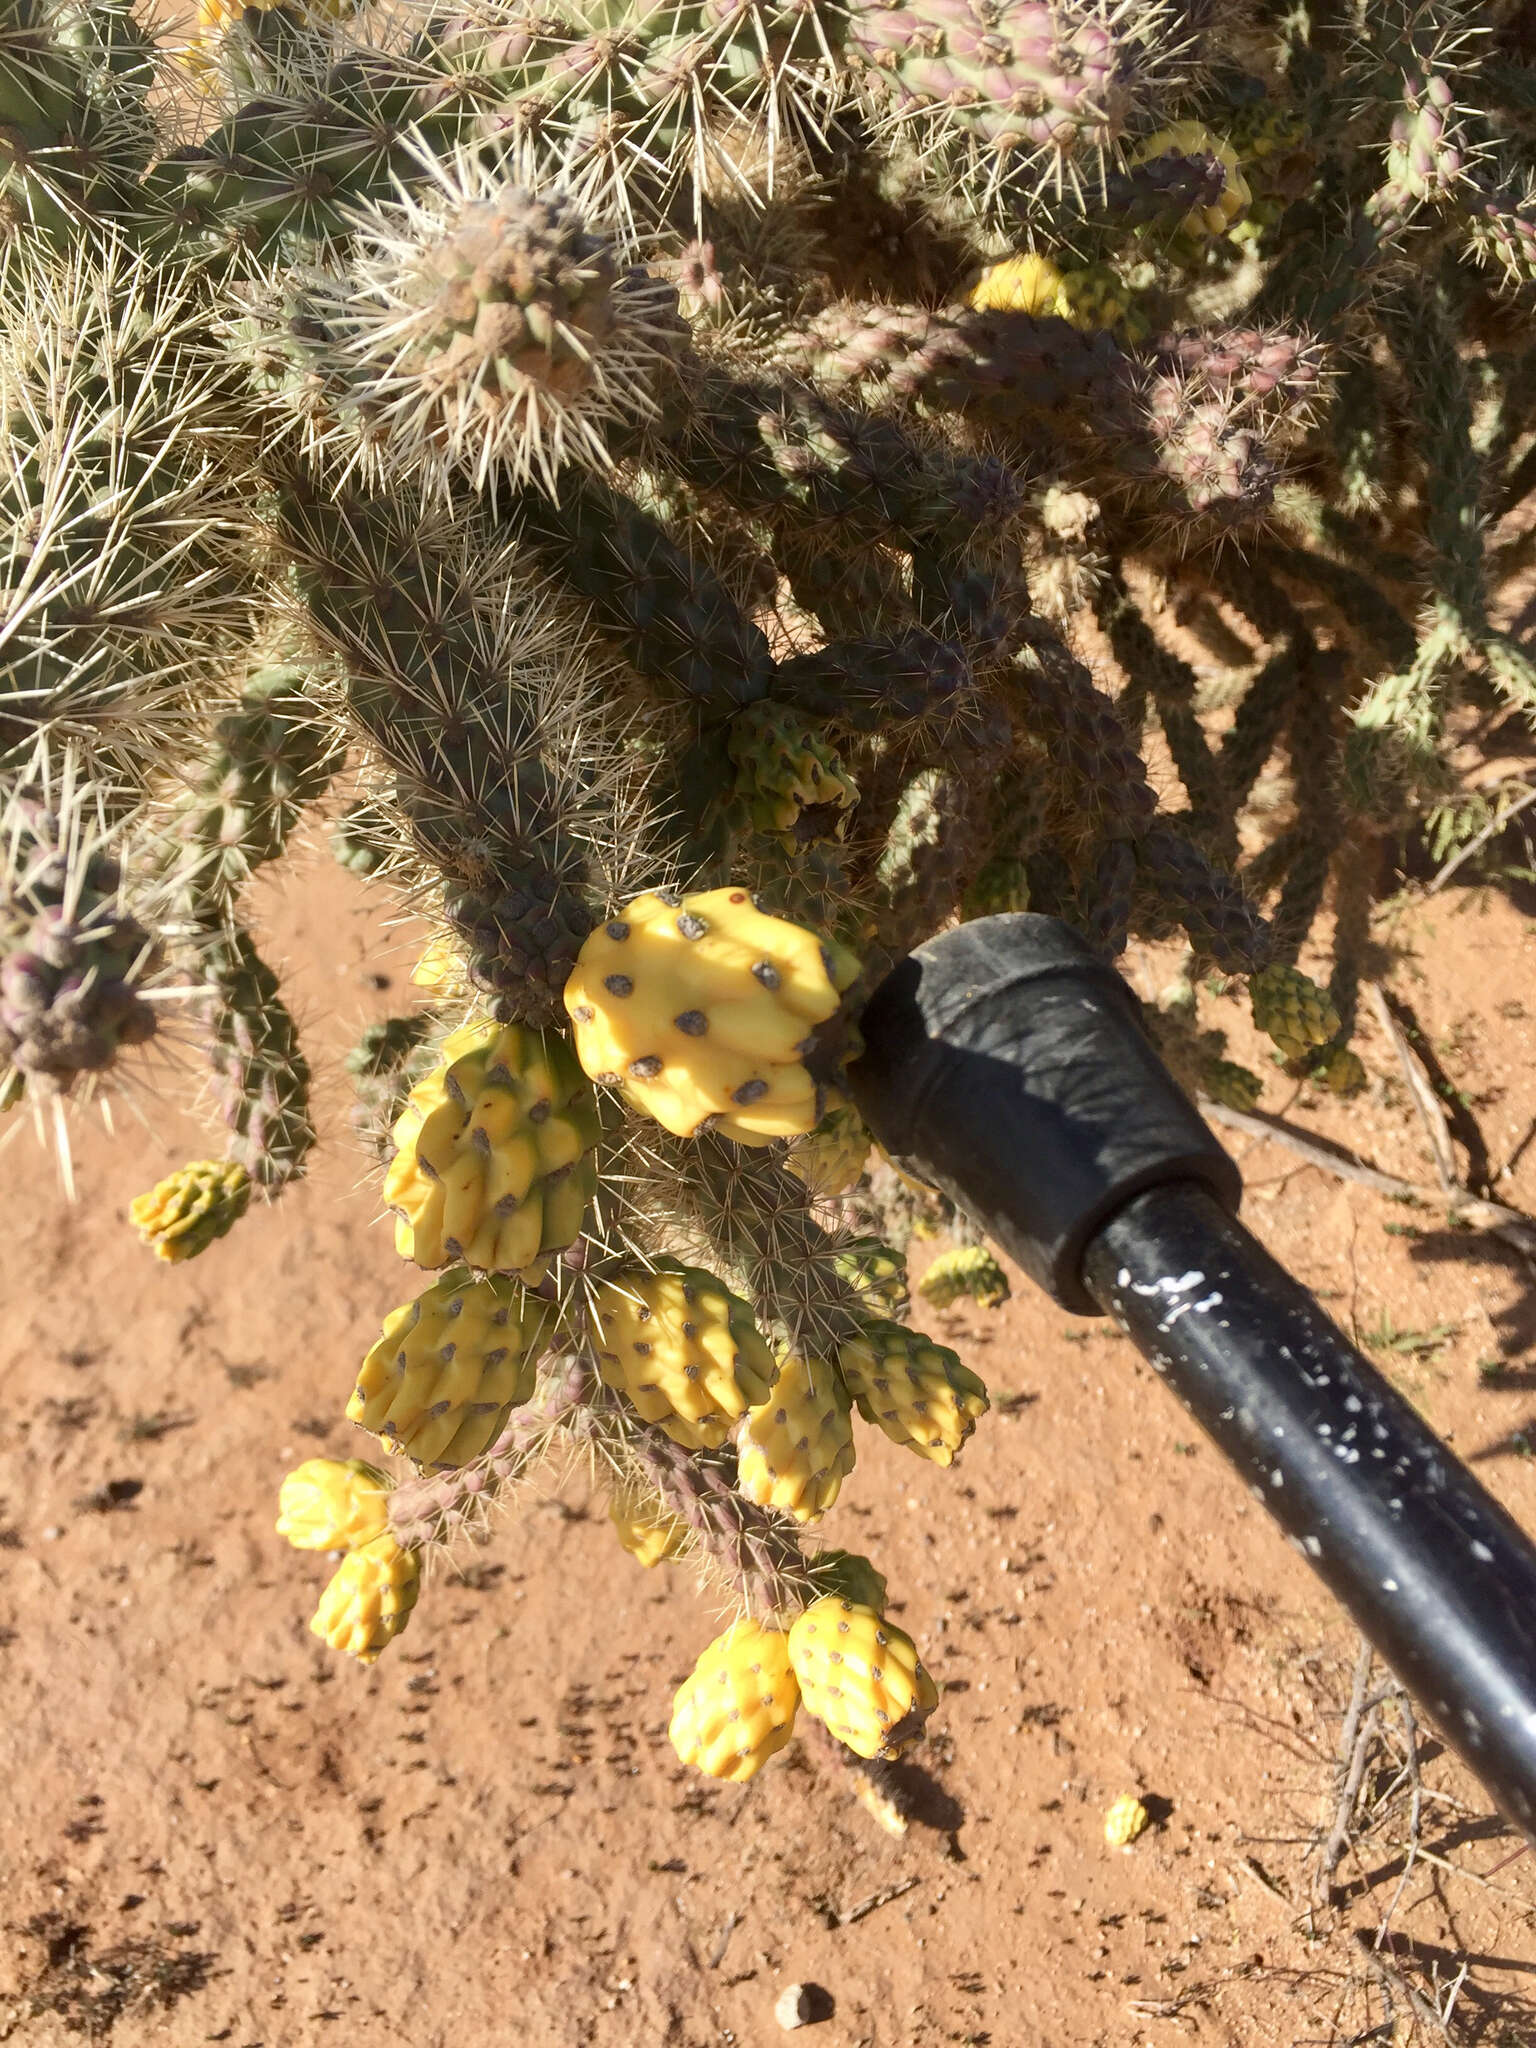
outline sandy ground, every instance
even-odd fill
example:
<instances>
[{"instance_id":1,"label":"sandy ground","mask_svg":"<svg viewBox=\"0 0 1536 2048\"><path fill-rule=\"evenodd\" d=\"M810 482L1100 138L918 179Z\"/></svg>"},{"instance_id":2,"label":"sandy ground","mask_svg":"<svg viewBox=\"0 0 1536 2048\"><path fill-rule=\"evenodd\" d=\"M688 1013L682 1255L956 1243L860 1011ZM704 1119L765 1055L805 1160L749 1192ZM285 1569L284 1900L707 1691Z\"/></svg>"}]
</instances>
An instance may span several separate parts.
<instances>
[{"instance_id":1,"label":"sandy ground","mask_svg":"<svg viewBox=\"0 0 1536 2048\"><path fill-rule=\"evenodd\" d=\"M318 865L298 900L261 899L315 1056L326 1145L311 1179L187 1269L157 1267L121 1220L128 1197L209 1143L197 1125L153 1097L110 1138L81 1124L74 1209L27 1133L2 1156L5 1430L0 1435L1 2039L285 2048L355 2040L413 2048L681 2048L777 2042L774 2001L794 1981L823 1989L817 2048L1141 2048L1141 2044L1536 2040L1536 1869L1472 1783L1421 1728L1418 1839L1386 1748L1373 1750L1361 1831L1318 1900L1311 1845L1328 1820L1356 1636L1126 1342L1023 1289L1002 1312L926 1316L988 1379L995 1407L955 1471L938 1472L873 1437L823 1533L877 1558L946 1695L927 1744L903 1771L912 1824L899 1840L880 1830L825 1751L800 1740L749 1786L717 1787L682 1770L664 1738L671 1692L714 1629L690 1574L631 1564L578 1474L524 1499L485 1549L430 1585L407 1636L369 1673L322 1651L305 1625L328 1566L272 1536L277 1482L300 1457L366 1449L340 1416L355 1360L389 1307L410 1295L347 1124L341 1055L365 1019L408 1001L409 933L387 931L364 886ZM1241 1142L1250 1222L1531 1528L1536 1529L1536 1286L1517 1253L1321 1173L1273 1143ZM1502 1200L1536 1213L1534 927L1502 896L1456 888L1392 922L1390 974L1456 1094L1455 1121ZM1367 1024L1368 1100L1340 1109L1273 1077L1264 1103L1421 1183L1433 1170L1389 1048ZM1146 1795L1157 1822L1127 1853L1105 1847L1103 1810L1123 1790Z\"/></svg>"}]
</instances>

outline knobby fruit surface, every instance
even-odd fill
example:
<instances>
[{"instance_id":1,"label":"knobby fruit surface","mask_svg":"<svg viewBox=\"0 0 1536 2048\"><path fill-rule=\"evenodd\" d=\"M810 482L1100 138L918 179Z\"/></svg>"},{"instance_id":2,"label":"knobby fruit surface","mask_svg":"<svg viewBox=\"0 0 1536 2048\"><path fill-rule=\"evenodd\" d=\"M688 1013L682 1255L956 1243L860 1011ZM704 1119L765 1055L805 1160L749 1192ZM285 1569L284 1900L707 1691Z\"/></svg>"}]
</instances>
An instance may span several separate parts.
<instances>
[{"instance_id":1,"label":"knobby fruit surface","mask_svg":"<svg viewBox=\"0 0 1536 2048\"><path fill-rule=\"evenodd\" d=\"M420 1568L416 1553L399 1545L391 1535L384 1534L350 1552L325 1588L310 1627L331 1648L342 1651L366 1665L374 1663L385 1647L403 1631L419 1594Z\"/></svg>"},{"instance_id":2,"label":"knobby fruit surface","mask_svg":"<svg viewBox=\"0 0 1536 2048\"><path fill-rule=\"evenodd\" d=\"M463 1027L444 1040L439 1064L413 1088L393 1133L397 1150L384 1181L384 1200L396 1213L396 1247L401 1255L428 1269L458 1263L489 1273L511 1273L535 1285L547 1270L548 1256L575 1242L596 1189L597 1110L592 1090L565 1041L554 1033L481 1019Z\"/></svg>"},{"instance_id":3,"label":"knobby fruit surface","mask_svg":"<svg viewBox=\"0 0 1536 2048\"><path fill-rule=\"evenodd\" d=\"M718 1448L751 1405L766 1400L776 1371L772 1353L747 1304L708 1272L667 1262L599 1283L594 1289L590 1319L593 1348L603 1383L624 1394L644 1420L659 1425L676 1443L691 1449Z\"/></svg>"},{"instance_id":4,"label":"knobby fruit surface","mask_svg":"<svg viewBox=\"0 0 1536 2048\"><path fill-rule=\"evenodd\" d=\"M244 1167L232 1162L198 1161L178 1169L146 1193L133 1198L129 1207L130 1222L159 1260L178 1264L194 1257L227 1233L248 1209L252 1185Z\"/></svg>"},{"instance_id":5,"label":"knobby fruit surface","mask_svg":"<svg viewBox=\"0 0 1536 2048\"><path fill-rule=\"evenodd\" d=\"M789 1655L806 1710L824 1723L839 1741L866 1759L895 1757L917 1739L939 1696L910 1636L875 1610L834 1594L812 1602L795 1621L788 1634Z\"/></svg>"},{"instance_id":6,"label":"knobby fruit surface","mask_svg":"<svg viewBox=\"0 0 1536 2048\"><path fill-rule=\"evenodd\" d=\"M666 1513L654 1504L629 1499L618 1492L610 1498L609 1516L621 1544L627 1553L647 1570L679 1554L687 1539L687 1526L680 1518Z\"/></svg>"},{"instance_id":7,"label":"knobby fruit surface","mask_svg":"<svg viewBox=\"0 0 1536 2048\"><path fill-rule=\"evenodd\" d=\"M723 888L682 897L672 891L643 894L590 934L564 992L582 1068L596 1081L621 1088L635 1105L681 1137L709 1129L753 1147L813 1130L822 1117L823 1093L805 1064L818 1028L833 1019L858 970L853 957L804 927L759 911L744 888Z\"/></svg>"},{"instance_id":8,"label":"knobby fruit surface","mask_svg":"<svg viewBox=\"0 0 1536 2048\"><path fill-rule=\"evenodd\" d=\"M897 1443L944 1467L953 1461L989 1404L984 1384L951 1350L895 1323L871 1321L858 1338L847 1340L839 1347L838 1362L861 1414Z\"/></svg>"},{"instance_id":9,"label":"knobby fruit surface","mask_svg":"<svg viewBox=\"0 0 1536 2048\"><path fill-rule=\"evenodd\" d=\"M533 1392L538 1362L554 1338L557 1310L512 1279L453 1269L386 1319L382 1334L364 1358L347 1411L348 1419L372 1431L389 1447L425 1465L459 1466L480 1455L501 1434L513 1406L526 1402Z\"/></svg>"},{"instance_id":10,"label":"knobby fruit surface","mask_svg":"<svg viewBox=\"0 0 1536 2048\"><path fill-rule=\"evenodd\" d=\"M679 1758L712 1777L737 1782L749 1780L791 1737L800 1694L790 1659L787 1636L742 1619L708 1646L676 1695L668 1735Z\"/></svg>"},{"instance_id":11,"label":"knobby fruit surface","mask_svg":"<svg viewBox=\"0 0 1536 2048\"><path fill-rule=\"evenodd\" d=\"M388 1531L388 1497L391 1483L385 1474L363 1461L318 1458L306 1461L287 1475L280 1489L276 1533L297 1548L321 1550L354 1550L383 1536Z\"/></svg>"},{"instance_id":12,"label":"knobby fruit surface","mask_svg":"<svg viewBox=\"0 0 1536 2048\"><path fill-rule=\"evenodd\" d=\"M926 1300L942 1310L960 1299L971 1298L984 1308L996 1308L1009 1298L1011 1290L1004 1270L992 1252L985 1246L964 1246L940 1254L931 1264L918 1284L918 1292Z\"/></svg>"},{"instance_id":13,"label":"knobby fruit surface","mask_svg":"<svg viewBox=\"0 0 1536 2048\"><path fill-rule=\"evenodd\" d=\"M784 1356L768 1398L749 1410L737 1433L738 1488L749 1501L788 1515L801 1524L816 1520L833 1505L855 1459L849 1393L836 1365L821 1357L790 1352Z\"/></svg>"}]
</instances>

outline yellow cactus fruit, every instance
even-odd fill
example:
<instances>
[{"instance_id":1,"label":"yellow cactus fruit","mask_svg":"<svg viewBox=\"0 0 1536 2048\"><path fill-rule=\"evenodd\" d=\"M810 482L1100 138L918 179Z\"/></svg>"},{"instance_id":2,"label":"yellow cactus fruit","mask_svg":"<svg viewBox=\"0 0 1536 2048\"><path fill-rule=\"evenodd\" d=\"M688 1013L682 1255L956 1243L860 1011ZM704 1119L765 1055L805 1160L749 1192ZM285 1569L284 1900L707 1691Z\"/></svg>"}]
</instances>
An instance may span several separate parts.
<instances>
[{"instance_id":1,"label":"yellow cactus fruit","mask_svg":"<svg viewBox=\"0 0 1536 2048\"><path fill-rule=\"evenodd\" d=\"M955 1352L893 1322L870 1321L858 1338L845 1341L839 1348L838 1362L861 1414L895 1442L940 1465L949 1466L989 1406L984 1383L962 1363Z\"/></svg>"},{"instance_id":2,"label":"yellow cactus fruit","mask_svg":"<svg viewBox=\"0 0 1536 2048\"><path fill-rule=\"evenodd\" d=\"M836 1738L863 1758L893 1758L919 1736L924 1722L937 1703L937 1688L924 1670L911 1637L876 1611L835 1594L813 1601L794 1622L788 1634L789 1656L807 1711L822 1721Z\"/></svg>"},{"instance_id":3,"label":"yellow cactus fruit","mask_svg":"<svg viewBox=\"0 0 1536 2048\"><path fill-rule=\"evenodd\" d=\"M1250 102L1243 108L1234 110L1229 125L1229 139L1245 166L1265 165L1270 158L1291 154L1307 142L1306 118L1300 111L1266 98Z\"/></svg>"},{"instance_id":4,"label":"yellow cactus fruit","mask_svg":"<svg viewBox=\"0 0 1536 2048\"><path fill-rule=\"evenodd\" d=\"M853 1787L854 1796L883 1830L894 1837L901 1838L908 1834L909 1824L907 1817L887 1787L861 1772L854 1778Z\"/></svg>"},{"instance_id":5,"label":"yellow cactus fruit","mask_svg":"<svg viewBox=\"0 0 1536 2048\"><path fill-rule=\"evenodd\" d=\"M323 1592L309 1628L332 1648L344 1652L365 1664L372 1664L389 1642L402 1632L419 1595L420 1571L418 1556L386 1534L354 1550L345 1558Z\"/></svg>"},{"instance_id":6,"label":"yellow cactus fruit","mask_svg":"<svg viewBox=\"0 0 1536 2048\"><path fill-rule=\"evenodd\" d=\"M859 1291L871 1307L895 1315L905 1310L909 1299L906 1256L894 1247L875 1238L859 1238L851 1241L833 1257L834 1270L847 1282Z\"/></svg>"},{"instance_id":7,"label":"yellow cactus fruit","mask_svg":"<svg viewBox=\"0 0 1536 2048\"><path fill-rule=\"evenodd\" d=\"M545 1275L549 1255L575 1242L596 1187L595 1147L599 1130L595 1098L568 1045L555 1034L482 1019L455 1032L442 1044L440 1064L412 1089L393 1133L397 1151L384 1181L384 1200L397 1214L396 1247L401 1255L428 1269L459 1262L480 1271L515 1274L534 1285Z\"/></svg>"},{"instance_id":8,"label":"yellow cactus fruit","mask_svg":"<svg viewBox=\"0 0 1536 2048\"><path fill-rule=\"evenodd\" d=\"M1255 1024L1289 1060L1301 1057L1314 1048L1327 1045L1341 1034L1341 1021L1328 993L1295 967L1275 962L1249 978L1249 995Z\"/></svg>"},{"instance_id":9,"label":"yellow cactus fruit","mask_svg":"<svg viewBox=\"0 0 1536 2048\"><path fill-rule=\"evenodd\" d=\"M1240 1112L1251 1112L1258 1104L1262 1095L1262 1078L1241 1064L1220 1058L1212 1058L1202 1067L1199 1078L1206 1092L1218 1104Z\"/></svg>"},{"instance_id":10,"label":"yellow cactus fruit","mask_svg":"<svg viewBox=\"0 0 1536 2048\"><path fill-rule=\"evenodd\" d=\"M438 936L427 945L411 973L410 980L413 985L431 993L445 997L461 993L467 985L463 958L457 947L446 937Z\"/></svg>"},{"instance_id":11,"label":"yellow cactus fruit","mask_svg":"<svg viewBox=\"0 0 1536 2048\"><path fill-rule=\"evenodd\" d=\"M502 1431L512 1407L531 1398L538 1362L553 1337L556 1309L507 1277L478 1278L461 1268L445 1274L415 1300L392 1312L362 1364L346 1416L421 1464L458 1466L481 1454Z\"/></svg>"},{"instance_id":12,"label":"yellow cactus fruit","mask_svg":"<svg viewBox=\"0 0 1536 2048\"><path fill-rule=\"evenodd\" d=\"M977 311L1019 312L1037 318L1058 318L1086 332L1138 326L1145 333L1145 321L1136 321L1127 287L1112 267L1098 263L1064 271L1044 256L1023 253L1000 261L985 272L971 293L969 305Z\"/></svg>"},{"instance_id":13,"label":"yellow cactus fruit","mask_svg":"<svg viewBox=\"0 0 1536 2048\"><path fill-rule=\"evenodd\" d=\"M855 1460L848 1391L836 1367L823 1358L787 1353L767 1400L750 1408L737 1433L738 1491L755 1505L785 1513L801 1524L813 1521L832 1506Z\"/></svg>"},{"instance_id":14,"label":"yellow cactus fruit","mask_svg":"<svg viewBox=\"0 0 1536 2048\"><path fill-rule=\"evenodd\" d=\"M640 896L586 940L564 991L581 1065L594 1080L621 1087L637 1106L680 1137L711 1128L740 1143L756 1146L814 1129L822 1114L820 1090L802 1061L817 1028L834 1017L859 968L852 955L806 928L755 909L745 889L724 888L686 896L663 890Z\"/></svg>"},{"instance_id":15,"label":"yellow cactus fruit","mask_svg":"<svg viewBox=\"0 0 1536 2048\"><path fill-rule=\"evenodd\" d=\"M626 1499L616 1495L610 1500L609 1515L623 1548L644 1567L649 1569L678 1554L687 1539L687 1526L680 1518L667 1514L651 1504Z\"/></svg>"},{"instance_id":16,"label":"yellow cactus fruit","mask_svg":"<svg viewBox=\"0 0 1536 2048\"><path fill-rule=\"evenodd\" d=\"M668 1735L679 1758L714 1778L744 1782L791 1739L800 1689L791 1666L787 1636L742 1619L709 1644L676 1695Z\"/></svg>"},{"instance_id":17,"label":"yellow cactus fruit","mask_svg":"<svg viewBox=\"0 0 1536 2048\"><path fill-rule=\"evenodd\" d=\"M1146 1829L1150 1823L1150 1813L1140 1799L1132 1794L1121 1794L1105 1813L1104 1834L1106 1842L1111 1848L1128 1848Z\"/></svg>"},{"instance_id":18,"label":"yellow cactus fruit","mask_svg":"<svg viewBox=\"0 0 1536 2048\"><path fill-rule=\"evenodd\" d=\"M740 711L729 727L727 747L737 774L731 802L732 821L775 838L787 854L798 855L815 840L841 839L860 794L834 750L792 710L765 700Z\"/></svg>"},{"instance_id":19,"label":"yellow cactus fruit","mask_svg":"<svg viewBox=\"0 0 1536 2048\"><path fill-rule=\"evenodd\" d=\"M1161 156L1214 157L1223 169L1223 190L1210 206L1191 208L1180 225L1191 236L1215 236L1223 234L1249 209L1253 194L1243 173L1237 149L1196 120L1186 120L1162 129L1142 143L1131 159L1132 163L1147 163Z\"/></svg>"},{"instance_id":20,"label":"yellow cactus fruit","mask_svg":"<svg viewBox=\"0 0 1536 2048\"><path fill-rule=\"evenodd\" d=\"M1015 311L1039 317L1057 316L1062 271L1047 258L1033 253L1023 253L1005 259L989 267L974 288L968 302L977 311Z\"/></svg>"},{"instance_id":21,"label":"yellow cactus fruit","mask_svg":"<svg viewBox=\"0 0 1536 2048\"><path fill-rule=\"evenodd\" d=\"M287 1475L281 1485L276 1533L298 1549L353 1551L387 1534L390 1479L376 1468L362 1461L315 1458L306 1461Z\"/></svg>"},{"instance_id":22,"label":"yellow cactus fruit","mask_svg":"<svg viewBox=\"0 0 1536 2048\"><path fill-rule=\"evenodd\" d=\"M239 23L247 7L263 13L285 4L285 0L197 0L192 39L185 53L189 71L205 90L212 82L211 75L216 69L221 45ZM303 0L296 7L286 0L290 11L299 18L314 21L340 18L351 9L352 0Z\"/></svg>"},{"instance_id":23,"label":"yellow cactus fruit","mask_svg":"<svg viewBox=\"0 0 1536 2048\"><path fill-rule=\"evenodd\" d=\"M678 1444L688 1449L718 1448L749 1407L766 1400L774 1375L774 1359L746 1304L709 1273L667 1261L653 1271L638 1270L595 1286L591 1314L594 1349L603 1384L623 1393L644 1420L658 1425Z\"/></svg>"},{"instance_id":24,"label":"yellow cactus fruit","mask_svg":"<svg viewBox=\"0 0 1536 2048\"><path fill-rule=\"evenodd\" d=\"M982 1308L995 1309L1009 1298L1011 1291L1005 1272L991 1251L984 1246L969 1246L951 1249L934 1260L918 1284L918 1293L941 1310L964 1298L974 1299Z\"/></svg>"},{"instance_id":25,"label":"yellow cactus fruit","mask_svg":"<svg viewBox=\"0 0 1536 2048\"><path fill-rule=\"evenodd\" d=\"M232 1228L249 1206L252 1185L245 1168L228 1162L204 1161L188 1164L159 1182L150 1192L133 1198L129 1206L129 1220L159 1260L176 1263L193 1258Z\"/></svg>"},{"instance_id":26,"label":"yellow cactus fruit","mask_svg":"<svg viewBox=\"0 0 1536 2048\"><path fill-rule=\"evenodd\" d=\"M883 1614L887 1598L887 1581L871 1560L861 1554L835 1549L818 1553L811 1562L816 1583L824 1593L838 1595L856 1604Z\"/></svg>"},{"instance_id":27,"label":"yellow cactus fruit","mask_svg":"<svg viewBox=\"0 0 1536 2048\"><path fill-rule=\"evenodd\" d=\"M783 1163L815 1196L827 1198L849 1191L859 1180L872 1145L870 1134L856 1110L842 1096L829 1095L827 1111L815 1129L790 1144Z\"/></svg>"},{"instance_id":28,"label":"yellow cactus fruit","mask_svg":"<svg viewBox=\"0 0 1536 2048\"><path fill-rule=\"evenodd\" d=\"M1351 1047L1335 1045L1327 1050L1313 1070L1312 1078L1334 1094L1349 1096L1359 1092L1366 1084L1367 1072L1359 1056Z\"/></svg>"},{"instance_id":29,"label":"yellow cactus fruit","mask_svg":"<svg viewBox=\"0 0 1536 2048\"><path fill-rule=\"evenodd\" d=\"M1115 331L1125 340L1143 340L1149 331L1148 321L1136 309L1132 293L1118 273L1108 264L1092 264L1063 273L1054 311L1071 325L1085 332Z\"/></svg>"}]
</instances>

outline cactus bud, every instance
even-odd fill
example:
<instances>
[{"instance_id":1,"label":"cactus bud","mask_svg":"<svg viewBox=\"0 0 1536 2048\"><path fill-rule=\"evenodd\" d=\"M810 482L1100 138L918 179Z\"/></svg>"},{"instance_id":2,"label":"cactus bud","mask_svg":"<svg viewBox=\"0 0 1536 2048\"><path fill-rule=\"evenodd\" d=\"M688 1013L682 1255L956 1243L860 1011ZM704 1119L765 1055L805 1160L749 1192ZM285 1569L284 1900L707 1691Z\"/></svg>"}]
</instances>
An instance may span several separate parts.
<instances>
[{"instance_id":1,"label":"cactus bud","mask_svg":"<svg viewBox=\"0 0 1536 2048\"><path fill-rule=\"evenodd\" d=\"M388 1527L388 1497L391 1483L384 1473L360 1460L309 1459L286 1476L280 1490L280 1511L275 1532L299 1549L354 1551L386 1534Z\"/></svg>"},{"instance_id":2,"label":"cactus bud","mask_svg":"<svg viewBox=\"0 0 1536 2048\"><path fill-rule=\"evenodd\" d=\"M347 372L367 445L389 471L416 471L441 483L460 467L482 488L498 472L519 483L535 478L549 490L567 463L603 468L610 462L603 430L609 420L643 418L656 410L651 388L680 331L674 288L623 263L568 200L534 195L466 156L425 161L426 189L368 209L355 220L357 253L349 270L312 293L312 307L331 339L319 351L322 361Z\"/></svg>"},{"instance_id":3,"label":"cactus bud","mask_svg":"<svg viewBox=\"0 0 1536 2048\"><path fill-rule=\"evenodd\" d=\"M244 1168L234 1163L200 1161L182 1167L130 1202L129 1219L158 1259L179 1263L196 1256L231 1229L248 1208L252 1185Z\"/></svg>"}]
</instances>

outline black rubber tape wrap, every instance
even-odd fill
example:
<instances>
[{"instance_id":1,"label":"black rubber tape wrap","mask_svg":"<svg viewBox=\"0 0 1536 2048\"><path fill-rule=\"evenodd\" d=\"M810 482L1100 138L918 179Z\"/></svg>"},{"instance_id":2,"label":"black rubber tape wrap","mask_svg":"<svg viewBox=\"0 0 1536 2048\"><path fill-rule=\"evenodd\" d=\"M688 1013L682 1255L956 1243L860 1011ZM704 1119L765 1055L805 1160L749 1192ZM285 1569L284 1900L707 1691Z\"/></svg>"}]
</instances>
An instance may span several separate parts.
<instances>
[{"instance_id":1,"label":"black rubber tape wrap","mask_svg":"<svg viewBox=\"0 0 1536 2048\"><path fill-rule=\"evenodd\" d=\"M1030 913L981 918L947 931L909 955L875 992L860 1021L867 1050L849 1071L850 1092L875 1137L897 1164L957 1200L1025 1271L1070 1311L1084 1316L1104 1313L1082 1282L1082 1254L1104 1221L1138 1193L1164 1182L1197 1182L1235 1214L1241 1194L1240 1174L1162 1063L1140 1022L1138 1005L1127 984L1060 921Z\"/></svg>"}]
</instances>

